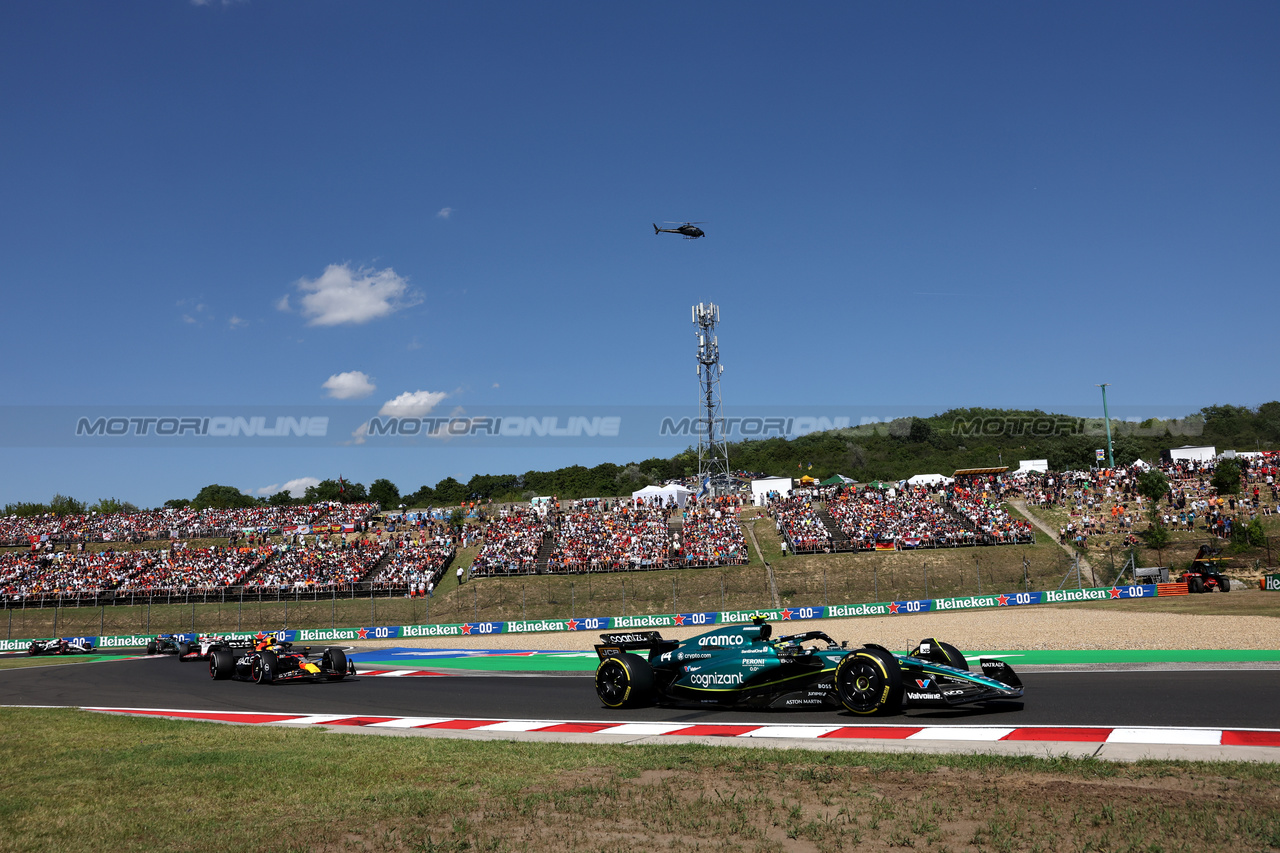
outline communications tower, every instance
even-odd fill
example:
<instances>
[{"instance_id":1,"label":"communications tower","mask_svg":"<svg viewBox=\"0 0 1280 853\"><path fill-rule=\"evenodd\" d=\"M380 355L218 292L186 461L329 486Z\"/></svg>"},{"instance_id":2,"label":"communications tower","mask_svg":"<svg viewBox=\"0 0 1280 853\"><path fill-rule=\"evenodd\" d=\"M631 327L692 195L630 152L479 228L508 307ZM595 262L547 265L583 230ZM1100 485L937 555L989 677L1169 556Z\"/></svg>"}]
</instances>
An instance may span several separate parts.
<instances>
[{"instance_id":1,"label":"communications tower","mask_svg":"<svg viewBox=\"0 0 1280 853\"><path fill-rule=\"evenodd\" d=\"M727 493L732 490L719 380L724 369L719 360L718 339L714 333L719 317L719 307L712 303L700 303L692 308L692 319L697 328L697 372L700 383L700 413L698 429L698 469L699 495L706 493L712 495Z\"/></svg>"}]
</instances>

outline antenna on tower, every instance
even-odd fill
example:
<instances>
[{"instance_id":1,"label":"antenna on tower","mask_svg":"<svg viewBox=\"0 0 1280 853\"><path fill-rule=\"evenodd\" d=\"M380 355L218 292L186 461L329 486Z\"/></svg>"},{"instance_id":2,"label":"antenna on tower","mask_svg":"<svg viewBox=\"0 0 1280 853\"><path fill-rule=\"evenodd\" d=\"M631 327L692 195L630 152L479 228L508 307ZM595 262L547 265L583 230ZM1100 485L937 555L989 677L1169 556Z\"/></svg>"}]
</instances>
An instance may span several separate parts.
<instances>
[{"instance_id":1,"label":"antenna on tower","mask_svg":"<svg viewBox=\"0 0 1280 853\"><path fill-rule=\"evenodd\" d=\"M719 317L719 307L713 303L700 303L692 308L692 319L697 328L697 369L700 385L700 402L698 460L699 494L713 495L726 493L732 490L719 380L724 369L719 360L718 338L714 333Z\"/></svg>"}]
</instances>

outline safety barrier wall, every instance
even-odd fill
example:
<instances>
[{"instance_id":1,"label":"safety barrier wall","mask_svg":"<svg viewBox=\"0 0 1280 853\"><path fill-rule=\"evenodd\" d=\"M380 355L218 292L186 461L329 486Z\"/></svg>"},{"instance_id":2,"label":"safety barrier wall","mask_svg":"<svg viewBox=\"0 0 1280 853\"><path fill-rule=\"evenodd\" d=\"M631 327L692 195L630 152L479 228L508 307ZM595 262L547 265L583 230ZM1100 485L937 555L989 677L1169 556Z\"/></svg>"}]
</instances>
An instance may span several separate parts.
<instances>
[{"instance_id":1,"label":"safety barrier wall","mask_svg":"<svg viewBox=\"0 0 1280 853\"><path fill-rule=\"evenodd\" d=\"M759 617L772 622L800 621L817 619L916 614L933 612L1156 597L1161 593L1156 585L1124 586L1058 590L844 605L718 611L636 616L617 616L392 626L334 629L293 629L250 632L223 632L218 635L244 639L274 636L287 642L318 643L452 636L477 636L572 631L602 631L676 627L701 627L747 623ZM66 638L92 643L95 649L143 648L154 636L136 635ZM25 651L34 638L0 640L0 651ZM173 635L191 641L199 635L189 633Z\"/></svg>"}]
</instances>

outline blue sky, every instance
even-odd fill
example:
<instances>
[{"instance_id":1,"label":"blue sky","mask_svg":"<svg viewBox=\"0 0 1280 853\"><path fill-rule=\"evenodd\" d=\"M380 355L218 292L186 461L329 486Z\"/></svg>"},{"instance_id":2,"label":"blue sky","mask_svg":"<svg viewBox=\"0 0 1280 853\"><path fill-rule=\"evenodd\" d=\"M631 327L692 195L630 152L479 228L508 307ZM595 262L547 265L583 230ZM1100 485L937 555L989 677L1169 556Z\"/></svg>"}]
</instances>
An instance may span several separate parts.
<instances>
[{"instance_id":1,"label":"blue sky","mask_svg":"<svg viewBox=\"0 0 1280 853\"><path fill-rule=\"evenodd\" d=\"M1097 382L1109 382L1112 405L1156 406L1178 416L1215 402L1255 405L1277 397L1274 337L1280 245L1280 51L1280 7L1273 3L434 3L250 2L0 3L0 243L7 317L0 388L8 405L133 406L359 405L373 411L398 398L441 412L480 407L694 404L692 303L720 303L725 405L1017 406L1098 415ZM652 448L388 449L353 444L323 448L212 450L0 447L5 474L0 500L47 500L56 490L89 500L112 495L150 506L218 481L254 492L309 477L390 478L406 491L442 478L644 458ZM652 234L651 221L706 220L703 241Z\"/></svg>"}]
</instances>

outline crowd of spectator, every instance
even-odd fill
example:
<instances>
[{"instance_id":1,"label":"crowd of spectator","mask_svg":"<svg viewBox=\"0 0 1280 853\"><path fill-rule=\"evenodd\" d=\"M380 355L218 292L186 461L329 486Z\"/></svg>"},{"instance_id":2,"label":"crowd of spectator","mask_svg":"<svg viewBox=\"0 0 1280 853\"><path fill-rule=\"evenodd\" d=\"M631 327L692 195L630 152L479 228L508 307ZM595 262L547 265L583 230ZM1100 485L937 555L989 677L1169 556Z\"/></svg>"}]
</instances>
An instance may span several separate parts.
<instances>
[{"instance_id":1,"label":"crowd of spectator","mask_svg":"<svg viewBox=\"0 0 1280 853\"><path fill-rule=\"evenodd\" d=\"M116 513L90 513L65 515L15 516L0 518L0 545L29 545L33 547L48 543L63 544L81 542L138 542L151 540L225 537L234 532L250 530L277 531L304 526L322 524L356 528L379 510L375 503L345 504L334 502L300 506L196 509L186 507Z\"/></svg>"},{"instance_id":2,"label":"crowd of spectator","mask_svg":"<svg viewBox=\"0 0 1280 853\"><path fill-rule=\"evenodd\" d=\"M785 500L777 499L771 505L770 511L775 521L777 532L784 537L793 553L809 553L830 552L832 548L832 538L829 530L819 517L815 504L814 496L806 494Z\"/></svg>"},{"instance_id":3,"label":"crowd of spectator","mask_svg":"<svg viewBox=\"0 0 1280 853\"><path fill-rule=\"evenodd\" d=\"M304 589L342 587L360 583L373 570L386 552L387 544L373 539L361 539L337 544L322 543L319 547L280 545L273 546L271 560L257 573L244 583L247 588L284 588Z\"/></svg>"},{"instance_id":4,"label":"crowd of spectator","mask_svg":"<svg viewBox=\"0 0 1280 853\"><path fill-rule=\"evenodd\" d=\"M270 547L244 548L216 547L190 548L184 543L176 543L172 548L157 552L144 552L157 555L115 587L117 592L131 592L145 594L210 591L237 586L269 560L272 554Z\"/></svg>"},{"instance_id":5,"label":"crowd of spectator","mask_svg":"<svg viewBox=\"0 0 1280 853\"><path fill-rule=\"evenodd\" d=\"M102 551L96 552L69 550L52 554L6 553L0 563L0 590L7 601L27 601L89 597L96 596L99 591L113 589L135 574L148 568L157 561L155 552L139 551Z\"/></svg>"},{"instance_id":6,"label":"crowd of spectator","mask_svg":"<svg viewBox=\"0 0 1280 853\"><path fill-rule=\"evenodd\" d=\"M540 513L531 509L521 509L502 512L488 523L484 532L484 542L479 553L472 563L471 575L500 575L532 573L545 538L551 533L551 523Z\"/></svg>"},{"instance_id":7,"label":"crowd of spectator","mask_svg":"<svg viewBox=\"0 0 1280 853\"><path fill-rule=\"evenodd\" d=\"M431 595L457 551L451 536L422 534L416 537L409 535L401 536L391 540L390 556L383 566L372 579L374 586L381 589L406 589L411 597Z\"/></svg>"},{"instance_id":8,"label":"crowd of spectator","mask_svg":"<svg viewBox=\"0 0 1280 853\"><path fill-rule=\"evenodd\" d=\"M680 536L676 544L676 565L691 567L731 565L746 565L749 561L745 535L736 513L710 505L701 507L696 506L685 511Z\"/></svg>"},{"instance_id":9,"label":"crowd of spectator","mask_svg":"<svg viewBox=\"0 0 1280 853\"><path fill-rule=\"evenodd\" d=\"M662 505L630 505L623 503L609 512L581 511L555 516L555 545L546 568L552 572L586 572L660 568L667 567L672 544L668 510Z\"/></svg>"}]
</instances>

